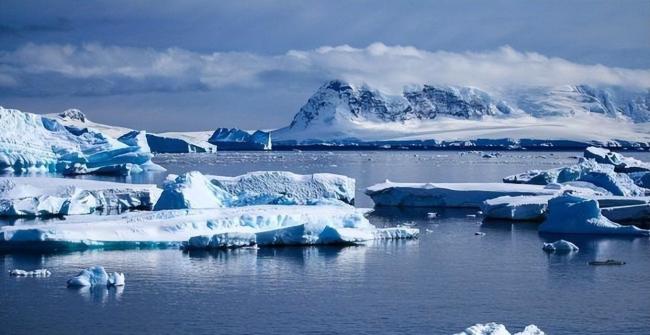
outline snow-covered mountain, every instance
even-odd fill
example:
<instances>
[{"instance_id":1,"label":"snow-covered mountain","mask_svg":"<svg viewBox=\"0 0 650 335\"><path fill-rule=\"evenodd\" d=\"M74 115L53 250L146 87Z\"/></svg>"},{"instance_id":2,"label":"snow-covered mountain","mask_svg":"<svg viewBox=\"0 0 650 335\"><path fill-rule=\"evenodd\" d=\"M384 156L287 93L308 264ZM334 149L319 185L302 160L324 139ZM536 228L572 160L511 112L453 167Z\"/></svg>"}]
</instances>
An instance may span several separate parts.
<instances>
[{"instance_id":1,"label":"snow-covered mountain","mask_svg":"<svg viewBox=\"0 0 650 335\"><path fill-rule=\"evenodd\" d=\"M433 141L437 143L460 141L492 140L503 139L515 145L521 140L546 141L548 146L558 141L613 145L646 144L650 142L650 125L646 124L650 119L650 89L636 91L617 87L600 88L586 85L536 88L519 88L489 92L473 87L438 86L427 85L407 88L399 95L389 95L365 86L357 87L340 80L333 80L320 87L295 116L290 126L273 132L274 144L344 144L378 142L412 142Z\"/></svg>"}]
</instances>

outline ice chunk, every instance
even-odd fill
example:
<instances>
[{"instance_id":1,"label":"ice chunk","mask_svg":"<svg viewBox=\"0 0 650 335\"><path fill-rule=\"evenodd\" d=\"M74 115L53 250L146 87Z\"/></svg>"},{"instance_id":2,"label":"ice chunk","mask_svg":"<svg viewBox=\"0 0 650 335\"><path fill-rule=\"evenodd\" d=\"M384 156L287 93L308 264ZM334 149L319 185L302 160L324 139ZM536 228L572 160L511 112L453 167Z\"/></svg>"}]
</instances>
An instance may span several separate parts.
<instances>
[{"instance_id":1,"label":"ice chunk","mask_svg":"<svg viewBox=\"0 0 650 335\"><path fill-rule=\"evenodd\" d=\"M371 232L373 227L364 216L364 211L350 206L293 206L265 205L205 210L171 210L148 212L130 212L120 215L94 216L71 216L63 223L49 222L0 227L0 250L10 250L28 248L32 249L81 250L88 248L119 249L147 246L166 246L187 241L192 237L200 235L211 236L223 233L254 233L304 224L311 231L319 231L327 226L334 227L367 229ZM346 230L341 230L342 236L350 236Z\"/></svg>"},{"instance_id":2,"label":"ice chunk","mask_svg":"<svg viewBox=\"0 0 650 335\"><path fill-rule=\"evenodd\" d=\"M272 148L271 133L258 130L252 133L247 131L235 128L230 129L226 128L218 128L213 134L208 141L209 143L214 144L221 150L271 150Z\"/></svg>"},{"instance_id":3,"label":"ice chunk","mask_svg":"<svg viewBox=\"0 0 650 335\"><path fill-rule=\"evenodd\" d=\"M39 269L28 271L23 270L19 269L15 269L10 271L9 270L9 275L12 276L25 277L29 276L30 277L47 277L51 275L50 271L46 269Z\"/></svg>"},{"instance_id":4,"label":"ice chunk","mask_svg":"<svg viewBox=\"0 0 650 335\"><path fill-rule=\"evenodd\" d=\"M137 209L150 209L157 200L162 191L154 185L117 183L79 179L58 178L25 177L5 178L0 177L0 216L25 216L29 217L63 215L88 214L101 210L108 212L116 210Z\"/></svg>"},{"instance_id":5,"label":"ice chunk","mask_svg":"<svg viewBox=\"0 0 650 335\"><path fill-rule=\"evenodd\" d=\"M183 247L186 249L227 249L251 246L256 245L256 238L254 233L238 232L231 232L229 233L221 233L210 236L206 235L193 236L188 241L183 243Z\"/></svg>"},{"instance_id":6,"label":"ice chunk","mask_svg":"<svg viewBox=\"0 0 650 335\"><path fill-rule=\"evenodd\" d=\"M83 287L88 286L107 285L109 277L105 269L101 266L94 266L83 270L76 276L68 280L67 283L68 287Z\"/></svg>"},{"instance_id":7,"label":"ice chunk","mask_svg":"<svg viewBox=\"0 0 650 335\"><path fill-rule=\"evenodd\" d=\"M645 194L645 190L639 188L627 174L614 172L614 166L599 164L592 160L582 160L581 162L573 166L558 168L547 170L531 170L521 174L506 177L502 180L507 183L526 184L545 185L553 183L566 183L578 181L590 183L615 195L632 196L641 196Z\"/></svg>"},{"instance_id":8,"label":"ice chunk","mask_svg":"<svg viewBox=\"0 0 650 335\"><path fill-rule=\"evenodd\" d=\"M239 198L238 205L267 204L304 204L321 199L335 199L350 204L354 204L355 194L355 180L346 176L326 173L320 173L305 175L300 175L285 171L257 171L234 177L214 176L209 176L213 183L222 187Z\"/></svg>"},{"instance_id":9,"label":"ice chunk","mask_svg":"<svg viewBox=\"0 0 650 335\"><path fill-rule=\"evenodd\" d=\"M492 322L485 324L476 324L464 330L464 332L458 333L455 335L511 335L504 325ZM543 335L546 334L537 327L538 326L533 325L528 325L522 332L518 332L513 335Z\"/></svg>"},{"instance_id":10,"label":"ice chunk","mask_svg":"<svg viewBox=\"0 0 650 335\"><path fill-rule=\"evenodd\" d=\"M544 243L543 248L544 251L549 252L566 253L573 252L577 252L579 249L576 245L568 241L564 240L559 240L552 243Z\"/></svg>"},{"instance_id":11,"label":"ice chunk","mask_svg":"<svg viewBox=\"0 0 650 335\"><path fill-rule=\"evenodd\" d=\"M635 222L650 221L650 204L644 203L645 204L640 204L621 206L615 206L611 207L603 208L601 210L602 215L611 220L615 222L623 222L630 221Z\"/></svg>"},{"instance_id":12,"label":"ice chunk","mask_svg":"<svg viewBox=\"0 0 650 335\"><path fill-rule=\"evenodd\" d=\"M419 238L420 230L416 228L398 227L394 227L390 228L381 228L376 230L375 235L375 239L385 240L408 239L414 239Z\"/></svg>"},{"instance_id":13,"label":"ice chunk","mask_svg":"<svg viewBox=\"0 0 650 335\"><path fill-rule=\"evenodd\" d=\"M129 145L116 140L92 128L85 128L65 127L56 120L38 115L0 107L0 170L7 170L15 172L58 172L71 175L88 173L125 175L133 172L153 169L158 170L163 169L151 162L152 155L147 149L138 145Z\"/></svg>"},{"instance_id":14,"label":"ice chunk","mask_svg":"<svg viewBox=\"0 0 650 335\"><path fill-rule=\"evenodd\" d=\"M601 214L597 200L582 197L568 194L565 194L549 200L548 205L548 214L546 219L539 227L539 232L558 233L585 234L618 234L642 236L650 236L650 231L638 228L634 226L625 226L612 222Z\"/></svg>"},{"instance_id":15,"label":"ice chunk","mask_svg":"<svg viewBox=\"0 0 650 335\"><path fill-rule=\"evenodd\" d=\"M545 195L541 196L518 196L514 197L510 196L505 196L487 200L482 203L481 209L486 218L517 220L542 220L545 215L548 201L552 196Z\"/></svg>"},{"instance_id":16,"label":"ice chunk","mask_svg":"<svg viewBox=\"0 0 650 335\"><path fill-rule=\"evenodd\" d=\"M108 286L124 286L125 284L125 277L124 273L113 272L108 274L108 278L107 283Z\"/></svg>"},{"instance_id":17,"label":"ice chunk","mask_svg":"<svg viewBox=\"0 0 650 335\"><path fill-rule=\"evenodd\" d=\"M546 195L557 194L558 190L544 188L543 186L494 183L395 183L387 181L367 188L366 192L373 200L376 206L430 207L462 207L479 208L484 201L501 196Z\"/></svg>"},{"instance_id":18,"label":"ice chunk","mask_svg":"<svg viewBox=\"0 0 650 335\"><path fill-rule=\"evenodd\" d=\"M211 181L198 171L193 171L176 177L172 176L165 182L164 189L160 197L154 207L154 210L193 208L198 209L228 207L234 203L236 198L222 188L212 183Z\"/></svg>"},{"instance_id":19,"label":"ice chunk","mask_svg":"<svg viewBox=\"0 0 650 335\"><path fill-rule=\"evenodd\" d=\"M217 152L217 146L209 143L206 140L209 135L205 136L201 136L202 132L191 133L193 132L183 133L175 133L147 134L146 137L152 152L157 153L213 153Z\"/></svg>"},{"instance_id":20,"label":"ice chunk","mask_svg":"<svg viewBox=\"0 0 650 335\"><path fill-rule=\"evenodd\" d=\"M584 157L588 159L592 159L599 163L603 164L614 165L616 172L629 172L650 171L650 164L641 161L630 157L626 157L618 153L616 153L604 148L592 147L587 147L584 152Z\"/></svg>"}]
</instances>

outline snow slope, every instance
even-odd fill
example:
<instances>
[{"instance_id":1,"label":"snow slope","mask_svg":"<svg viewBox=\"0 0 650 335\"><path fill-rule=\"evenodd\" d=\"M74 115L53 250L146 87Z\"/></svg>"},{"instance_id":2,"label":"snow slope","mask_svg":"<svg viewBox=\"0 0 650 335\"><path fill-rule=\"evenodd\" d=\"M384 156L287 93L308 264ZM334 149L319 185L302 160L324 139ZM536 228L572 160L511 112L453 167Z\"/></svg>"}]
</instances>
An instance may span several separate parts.
<instances>
[{"instance_id":1,"label":"snow slope","mask_svg":"<svg viewBox=\"0 0 650 335\"><path fill-rule=\"evenodd\" d=\"M290 126L274 131L272 135L275 145L315 144L321 143L336 144L349 144L367 142L399 142L403 144L419 144L423 141L437 141L427 144L440 146L459 145L481 145L481 140L496 146L530 146L537 145L572 146L589 143L613 146L622 145L647 145L650 141L650 127L642 122L650 121L650 91L629 92L619 88L596 88L583 85L533 89L505 90L496 94L469 87L427 86L406 89L401 95L388 95L368 87L357 87L339 80L333 80L323 85L307 102L295 116Z\"/></svg>"}]
</instances>

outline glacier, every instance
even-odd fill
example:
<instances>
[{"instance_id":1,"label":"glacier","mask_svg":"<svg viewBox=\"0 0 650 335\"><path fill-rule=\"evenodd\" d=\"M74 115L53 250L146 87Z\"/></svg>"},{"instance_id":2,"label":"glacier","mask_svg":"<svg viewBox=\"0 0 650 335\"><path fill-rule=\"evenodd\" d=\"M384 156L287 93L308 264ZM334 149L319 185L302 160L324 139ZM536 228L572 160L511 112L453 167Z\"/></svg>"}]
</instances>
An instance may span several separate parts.
<instances>
[{"instance_id":1,"label":"glacier","mask_svg":"<svg viewBox=\"0 0 650 335\"><path fill-rule=\"evenodd\" d=\"M208 140L209 143L214 144L221 150L272 150L272 144L271 133L259 130L251 132L235 128L217 128Z\"/></svg>"},{"instance_id":2,"label":"glacier","mask_svg":"<svg viewBox=\"0 0 650 335\"><path fill-rule=\"evenodd\" d=\"M95 130L87 128L67 128L54 119L38 115L0 107L0 169L16 173L31 172L57 172L70 175L91 173L117 175L127 175L132 172L151 171L161 171L163 168L151 162L152 154L148 151L148 147L126 144Z\"/></svg>"},{"instance_id":3,"label":"glacier","mask_svg":"<svg viewBox=\"0 0 650 335\"><path fill-rule=\"evenodd\" d=\"M355 190L355 180L346 176L324 173L319 173L308 175L300 175L284 171L264 171L252 172L235 177L204 175L197 171L193 171L179 176L170 175L165 183L163 193L153 209L211 208L245 206L267 204L294 205L321 204L328 200L337 201L346 204L354 204Z\"/></svg>"},{"instance_id":4,"label":"glacier","mask_svg":"<svg viewBox=\"0 0 650 335\"><path fill-rule=\"evenodd\" d=\"M89 214L101 211L106 213L131 209L151 209L158 199L162 191L156 185L140 184L128 184L80 179L45 177L16 177L12 178L0 177L0 217L18 217L57 216Z\"/></svg>"}]
</instances>

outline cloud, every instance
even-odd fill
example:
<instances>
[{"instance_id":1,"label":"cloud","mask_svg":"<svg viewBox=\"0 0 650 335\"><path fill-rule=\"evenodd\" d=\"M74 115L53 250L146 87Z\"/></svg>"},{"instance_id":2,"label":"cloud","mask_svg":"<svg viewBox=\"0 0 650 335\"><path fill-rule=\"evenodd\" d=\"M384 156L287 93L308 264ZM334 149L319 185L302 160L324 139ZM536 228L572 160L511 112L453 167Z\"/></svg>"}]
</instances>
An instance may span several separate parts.
<instances>
[{"instance_id":1,"label":"cloud","mask_svg":"<svg viewBox=\"0 0 650 335\"><path fill-rule=\"evenodd\" d=\"M178 48L170 48L162 50L94 44L72 45L30 43L12 51L0 51L0 85L7 87L5 94L24 95L105 95L168 91L174 92L219 90L225 88L263 88L267 85L296 85L295 81L319 79L323 81L337 77L358 84L364 83L388 92L400 91L406 85L427 84L469 85L489 90L519 86L551 86L571 84L615 85L643 88L650 88L650 69L629 69L580 64L531 52L521 52L507 46L491 51L462 53L439 51L432 52L408 46L390 46L375 42L365 48L354 48L348 45L326 46L311 50L292 50L283 54L269 55L246 52L228 52L200 53Z\"/></svg>"}]
</instances>

